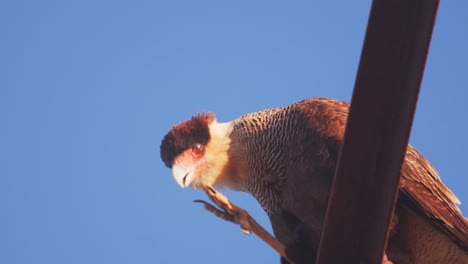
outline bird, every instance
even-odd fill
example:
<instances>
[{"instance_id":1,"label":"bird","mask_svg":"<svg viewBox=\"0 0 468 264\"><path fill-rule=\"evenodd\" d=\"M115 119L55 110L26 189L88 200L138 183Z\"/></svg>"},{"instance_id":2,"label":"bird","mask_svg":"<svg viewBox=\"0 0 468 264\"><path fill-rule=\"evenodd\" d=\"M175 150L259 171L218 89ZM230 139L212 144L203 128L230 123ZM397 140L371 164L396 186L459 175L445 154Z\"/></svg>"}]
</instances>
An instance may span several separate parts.
<instances>
[{"instance_id":1,"label":"bird","mask_svg":"<svg viewBox=\"0 0 468 264\"><path fill-rule=\"evenodd\" d=\"M171 171L176 182L183 188L189 187L200 190L207 188L226 188L251 194L258 202L269 217L274 235L286 248L287 260L282 258L280 262L309 263L316 260L334 175L343 138L350 104L339 100L318 97L305 99L286 106L267 109L243 115L229 122L218 122L215 113L203 112L173 126L161 141L160 150L161 159ZM460 202L453 192L443 183L437 171L415 148L408 144L404 160L401 169L398 196L394 214L390 224L389 238L384 256L394 263L468 263L468 219L463 216L458 206Z\"/></svg>"}]
</instances>

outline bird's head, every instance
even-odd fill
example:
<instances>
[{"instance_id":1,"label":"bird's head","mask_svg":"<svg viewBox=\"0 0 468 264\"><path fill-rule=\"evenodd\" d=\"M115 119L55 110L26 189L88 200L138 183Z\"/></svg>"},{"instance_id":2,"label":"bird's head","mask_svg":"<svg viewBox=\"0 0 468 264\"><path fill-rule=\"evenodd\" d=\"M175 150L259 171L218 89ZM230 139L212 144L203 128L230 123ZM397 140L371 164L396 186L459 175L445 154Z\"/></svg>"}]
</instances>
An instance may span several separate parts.
<instances>
[{"instance_id":1,"label":"bird's head","mask_svg":"<svg viewBox=\"0 0 468 264\"><path fill-rule=\"evenodd\" d=\"M227 153L230 141L229 136L230 128L229 123L217 123L214 113L202 113L184 122L177 124L166 134L161 143L160 152L161 158L167 167L172 169L172 173L176 181L182 188L191 187L198 189L208 186L213 186L218 184L222 176L228 160Z\"/></svg>"}]
</instances>

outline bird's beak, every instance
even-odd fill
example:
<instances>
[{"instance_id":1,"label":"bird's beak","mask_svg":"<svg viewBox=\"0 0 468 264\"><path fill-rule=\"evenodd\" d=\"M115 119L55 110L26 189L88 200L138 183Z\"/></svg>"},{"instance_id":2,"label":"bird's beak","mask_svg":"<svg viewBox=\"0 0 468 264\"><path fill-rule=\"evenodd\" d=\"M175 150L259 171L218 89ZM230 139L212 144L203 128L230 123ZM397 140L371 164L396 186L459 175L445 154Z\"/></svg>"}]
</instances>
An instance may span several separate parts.
<instances>
[{"instance_id":1,"label":"bird's beak","mask_svg":"<svg viewBox=\"0 0 468 264\"><path fill-rule=\"evenodd\" d=\"M179 185L183 188L185 188L189 186L193 178L194 173L193 173L182 166L178 165L173 165L172 169L172 173L174 178Z\"/></svg>"}]
</instances>

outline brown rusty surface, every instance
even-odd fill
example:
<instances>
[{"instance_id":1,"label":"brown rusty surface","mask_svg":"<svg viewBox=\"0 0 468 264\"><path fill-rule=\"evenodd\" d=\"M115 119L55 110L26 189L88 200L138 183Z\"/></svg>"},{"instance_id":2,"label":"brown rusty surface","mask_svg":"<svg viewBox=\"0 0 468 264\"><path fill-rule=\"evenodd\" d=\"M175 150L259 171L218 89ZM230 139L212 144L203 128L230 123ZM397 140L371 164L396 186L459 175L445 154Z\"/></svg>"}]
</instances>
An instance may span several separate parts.
<instances>
[{"instance_id":1,"label":"brown rusty surface","mask_svg":"<svg viewBox=\"0 0 468 264\"><path fill-rule=\"evenodd\" d=\"M439 1L435 0L397 0L391 1L375 0L372 5L369 21L358 71L347 126L336 173L320 247L317 263L380 263L382 258L387 239L387 230L394 207L399 178L399 173L408 141L429 46Z\"/></svg>"}]
</instances>

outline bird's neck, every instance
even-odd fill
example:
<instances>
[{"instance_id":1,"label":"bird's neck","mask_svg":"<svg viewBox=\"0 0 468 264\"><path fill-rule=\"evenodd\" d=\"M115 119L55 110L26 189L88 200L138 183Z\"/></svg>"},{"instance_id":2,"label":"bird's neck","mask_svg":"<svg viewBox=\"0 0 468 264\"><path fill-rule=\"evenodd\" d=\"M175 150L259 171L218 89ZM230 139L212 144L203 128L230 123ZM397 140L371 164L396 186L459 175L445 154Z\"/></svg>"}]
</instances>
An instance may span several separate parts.
<instances>
[{"instance_id":1,"label":"bird's neck","mask_svg":"<svg viewBox=\"0 0 468 264\"><path fill-rule=\"evenodd\" d=\"M217 123L216 121L209 125L211 138L208 147L211 148L207 152L210 156L206 157L210 161L209 163L211 167L208 171L213 172L213 180L205 182L209 184L212 182L212 184L219 188L227 188L239 191L245 191L246 179L248 168L246 168L245 155L242 151L243 147L239 145L239 131L234 131L235 127L235 121L223 123ZM216 169L212 167L220 167Z\"/></svg>"},{"instance_id":2,"label":"bird's neck","mask_svg":"<svg viewBox=\"0 0 468 264\"><path fill-rule=\"evenodd\" d=\"M281 205L279 188L276 176L280 176L284 173L278 165L283 163L286 154L278 148L282 144L277 142L278 138L283 138L281 134L271 122L273 110L267 110L243 116L231 122L230 145L228 152L229 161L224 174L226 181L226 186L235 190L245 191L253 195L261 205L268 213L272 213Z\"/></svg>"}]
</instances>

